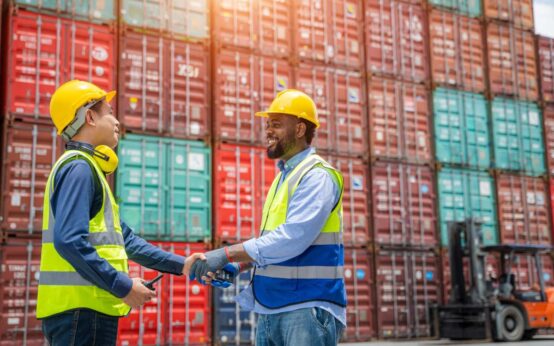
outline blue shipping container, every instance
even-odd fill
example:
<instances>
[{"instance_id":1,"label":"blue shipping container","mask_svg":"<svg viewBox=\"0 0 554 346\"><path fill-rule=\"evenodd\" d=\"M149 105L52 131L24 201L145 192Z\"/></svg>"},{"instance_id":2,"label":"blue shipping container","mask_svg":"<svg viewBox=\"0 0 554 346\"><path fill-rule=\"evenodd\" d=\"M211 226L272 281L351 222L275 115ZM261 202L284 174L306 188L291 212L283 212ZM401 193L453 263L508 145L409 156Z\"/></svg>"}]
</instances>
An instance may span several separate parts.
<instances>
[{"instance_id":1,"label":"blue shipping container","mask_svg":"<svg viewBox=\"0 0 554 346\"><path fill-rule=\"evenodd\" d=\"M436 158L439 162L464 165L473 168L486 169L490 168L490 151L487 103L483 95L443 88L439 88L434 91L433 98Z\"/></svg>"},{"instance_id":2,"label":"blue shipping container","mask_svg":"<svg viewBox=\"0 0 554 346\"><path fill-rule=\"evenodd\" d=\"M448 243L448 235L447 222L452 221L462 221L469 217L473 217L481 219L484 222L482 227L484 244L489 245L497 244L498 240L496 210L496 199L495 186L492 177L487 173L469 170L449 169L442 169L438 175L439 203L439 212L441 231L441 242L445 247Z\"/></svg>"},{"instance_id":3,"label":"blue shipping container","mask_svg":"<svg viewBox=\"0 0 554 346\"><path fill-rule=\"evenodd\" d=\"M239 284L225 289L214 289L214 334L213 340L216 345L253 345L255 341L256 323L257 319L255 313L241 310L240 306L235 302L234 297L239 294L242 289L250 283L252 270L241 274L239 278Z\"/></svg>"},{"instance_id":4,"label":"blue shipping container","mask_svg":"<svg viewBox=\"0 0 554 346\"><path fill-rule=\"evenodd\" d=\"M24 7L34 8L42 12L41 10L46 10L45 14L49 11L56 15L59 13L70 15L76 19L82 19L103 22L110 22L115 20L115 0L15 0L15 3Z\"/></svg>"},{"instance_id":5,"label":"blue shipping container","mask_svg":"<svg viewBox=\"0 0 554 346\"><path fill-rule=\"evenodd\" d=\"M500 98L495 98L492 102L492 117L494 145L494 166L499 169L521 171L533 176L541 175L546 173L545 158L545 147L542 130L542 115L536 103Z\"/></svg>"},{"instance_id":6,"label":"blue shipping container","mask_svg":"<svg viewBox=\"0 0 554 346\"><path fill-rule=\"evenodd\" d=\"M436 6L443 7L450 9L462 14L472 17L480 17L482 12L481 0L429 0L429 3Z\"/></svg>"},{"instance_id":7,"label":"blue shipping container","mask_svg":"<svg viewBox=\"0 0 554 346\"><path fill-rule=\"evenodd\" d=\"M202 241L211 238L211 154L206 145L200 142L158 137L134 135L127 135L118 145L120 161L116 176L116 195L121 198L120 211L123 220L139 234L150 240L185 241L189 242Z\"/></svg>"}]
</instances>

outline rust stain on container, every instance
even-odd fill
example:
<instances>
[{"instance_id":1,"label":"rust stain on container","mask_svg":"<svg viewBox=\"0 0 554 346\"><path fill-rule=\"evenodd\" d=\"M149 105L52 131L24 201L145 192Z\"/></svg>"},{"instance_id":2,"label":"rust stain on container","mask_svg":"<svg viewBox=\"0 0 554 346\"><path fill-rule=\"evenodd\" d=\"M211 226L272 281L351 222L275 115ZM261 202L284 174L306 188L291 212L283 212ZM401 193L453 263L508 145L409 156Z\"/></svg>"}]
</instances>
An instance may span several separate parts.
<instances>
[{"instance_id":1,"label":"rust stain on container","mask_svg":"<svg viewBox=\"0 0 554 346\"><path fill-rule=\"evenodd\" d=\"M542 97L544 101L549 102L554 102L554 38L550 38L538 36L538 44L539 72L541 84L542 92Z\"/></svg>"},{"instance_id":2,"label":"rust stain on container","mask_svg":"<svg viewBox=\"0 0 554 346\"><path fill-rule=\"evenodd\" d=\"M414 82L425 82L428 78L428 60L426 44L427 38L425 28L427 24L426 12L420 4L411 4L397 0L367 0L365 9L366 53L368 73L388 76Z\"/></svg>"},{"instance_id":3,"label":"rust stain on container","mask_svg":"<svg viewBox=\"0 0 554 346\"><path fill-rule=\"evenodd\" d=\"M430 248L437 244L435 203L436 197L434 186L434 175L430 167L396 163L376 162L371 168L372 172L372 195L373 213L372 220L374 240L376 244L385 245L417 246Z\"/></svg>"},{"instance_id":4,"label":"rust stain on container","mask_svg":"<svg viewBox=\"0 0 554 346\"><path fill-rule=\"evenodd\" d=\"M509 22L520 29L532 30L534 26L533 9L533 0L512 0L508 1L504 0L484 0L485 17Z\"/></svg>"},{"instance_id":5,"label":"rust stain on container","mask_svg":"<svg viewBox=\"0 0 554 346\"><path fill-rule=\"evenodd\" d=\"M371 155L375 157L401 159L409 162L420 163L427 163L432 161L430 131L430 115L428 101L428 93L424 86L410 83L405 83L389 79L372 78L368 86L369 112L369 134Z\"/></svg>"},{"instance_id":6,"label":"rust stain on container","mask_svg":"<svg viewBox=\"0 0 554 346\"><path fill-rule=\"evenodd\" d=\"M548 187L546 182L541 178L537 178L513 175L509 174L500 174L496 179L498 199L500 230L500 238L502 243L521 244L535 244L552 245L551 225L548 208Z\"/></svg>"},{"instance_id":7,"label":"rust stain on container","mask_svg":"<svg viewBox=\"0 0 554 346\"><path fill-rule=\"evenodd\" d=\"M548 171L550 175L554 175L554 104L548 104L543 108L544 126L545 136L544 143L546 151L547 157Z\"/></svg>"},{"instance_id":8,"label":"rust stain on container","mask_svg":"<svg viewBox=\"0 0 554 346\"><path fill-rule=\"evenodd\" d=\"M482 28L479 20L448 12L437 10L432 10L429 17L432 79L434 84L452 87L460 87L465 90L480 93L485 92L484 59L484 51L482 37Z\"/></svg>"},{"instance_id":9,"label":"rust stain on container","mask_svg":"<svg viewBox=\"0 0 554 346\"><path fill-rule=\"evenodd\" d=\"M516 29L510 26L494 23L488 23L487 28L488 56L490 89L493 95L497 95L502 94L515 96L521 99L536 101L538 98L538 91L537 70L534 37L533 33Z\"/></svg>"}]
</instances>

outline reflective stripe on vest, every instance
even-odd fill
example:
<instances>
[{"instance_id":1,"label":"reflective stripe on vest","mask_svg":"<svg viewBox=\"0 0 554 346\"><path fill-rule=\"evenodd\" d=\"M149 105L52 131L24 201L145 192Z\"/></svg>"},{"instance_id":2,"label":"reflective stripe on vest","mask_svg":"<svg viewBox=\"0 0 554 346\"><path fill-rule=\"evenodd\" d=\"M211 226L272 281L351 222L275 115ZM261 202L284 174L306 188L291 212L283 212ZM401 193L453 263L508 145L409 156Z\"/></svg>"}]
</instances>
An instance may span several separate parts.
<instances>
[{"instance_id":1,"label":"reflective stripe on vest","mask_svg":"<svg viewBox=\"0 0 554 346\"><path fill-rule=\"evenodd\" d=\"M101 210L89 222L89 233L86 240L96 249L98 256L104 259L118 271L127 274L128 272L127 256L125 252L124 239L121 230L118 207L104 175L93 158L89 155L80 151L66 151L55 164L49 176L44 198L44 213L42 239L42 249L37 304L37 318L44 318L62 312L78 308L87 308L112 316L125 316L131 309L119 299L108 292L94 285L81 276L70 263L60 256L54 246L54 236L55 220L50 204L50 197L54 189L54 182L56 173L63 163L76 156L80 156L87 161L101 182L103 196Z\"/></svg>"},{"instance_id":2,"label":"reflective stripe on vest","mask_svg":"<svg viewBox=\"0 0 554 346\"><path fill-rule=\"evenodd\" d=\"M341 306L346 306L346 298L344 286L343 272L344 258L342 236L342 197L343 183L342 176L318 155L310 155L297 165L277 189L277 185L281 178L281 174L277 175L271 187L264 205L261 228L263 233L272 231L285 222L288 210L288 204L302 178L313 168L318 166L327 170L337 183L341 192L339 200L314 242L299 256L283 262L256 269L253 280L253 287L254 295L258 303L267 308L274 309L309 301L328 301Z\"/></svg>"}]
</instances>

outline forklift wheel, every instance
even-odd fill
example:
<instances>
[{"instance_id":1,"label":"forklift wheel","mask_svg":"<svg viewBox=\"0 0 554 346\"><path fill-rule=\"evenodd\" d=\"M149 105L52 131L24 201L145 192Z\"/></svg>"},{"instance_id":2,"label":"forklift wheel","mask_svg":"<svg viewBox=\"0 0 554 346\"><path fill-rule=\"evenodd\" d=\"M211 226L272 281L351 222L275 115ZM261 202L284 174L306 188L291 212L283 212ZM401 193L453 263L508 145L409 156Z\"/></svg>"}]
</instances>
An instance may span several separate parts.
<instances>
[{"instance_id":1,"label":"forklift wheel","mask_svg":"<svg viewBox=\"0 0 554 346\"><path fill-rule=\"evenodd\" d=\"M512 305L506 305L500 311L497 316L497 320L498 332L500 339L507 341L517 341L521 340L524 336L525 328L525 323L523 315L521 311L516 307Z\"/></svg>"}]
</instances>

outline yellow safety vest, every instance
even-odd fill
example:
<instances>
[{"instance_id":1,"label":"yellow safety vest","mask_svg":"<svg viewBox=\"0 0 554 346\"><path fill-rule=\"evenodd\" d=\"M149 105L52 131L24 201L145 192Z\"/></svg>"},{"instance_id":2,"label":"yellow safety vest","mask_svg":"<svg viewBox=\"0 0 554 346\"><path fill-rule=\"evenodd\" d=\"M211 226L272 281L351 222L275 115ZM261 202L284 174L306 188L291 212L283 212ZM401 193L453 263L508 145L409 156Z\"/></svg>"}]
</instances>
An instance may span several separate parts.
<instances>
[{"instance_id":1,"label":"yellow safety vest","mask_svg":"<svg viewBox=\"0 0 554 346\"><path fill-rule=\"evenodd\" d=\"M344 257L344 249L342 237L342 203L343 181L342 175L318 155L309 155L292 170L277 189L278 184L281 178L281 174L277 175L269 191L263 208L261 232L271 232L286 222L289 200L296 190L302 178L314 167L322 167L329 172L341 191L339 200L330 214L319 235L311 245L300 255L284 262L269 265L262 268L256 268L252 285L255 298L264 307L274 309L310 301L327 301L342 306L346 306L346 298L343 275Z\"/></svg>"},{"instance_id":2,"label":"yellow safety vest","mask_svg":"<svg viewBox=\"0 0 554 346\"><path fill-rule=\"evenodd\" d=\"M56 173L65 161L76 156L84 158L93 168L101 183L103 190L103 197L101 210L89 221L89 230L88 241L96 250L99 256L103 258L119 272L128 273L127 255L125 250L123 235L121 229L119 215L119 208L103 173L93 157L81 151L69 150L60 157L54 166L48 179L44 196L42 235L42 246L37 304L37 318L43 318L66 311L79 308L88 308L112 316L123 316L129 313L130 309L121 299L85 280L56 250L53 243L55 220L50 205L50 197L55 188L54 183Z\"/></svg>"}]
</instances>

